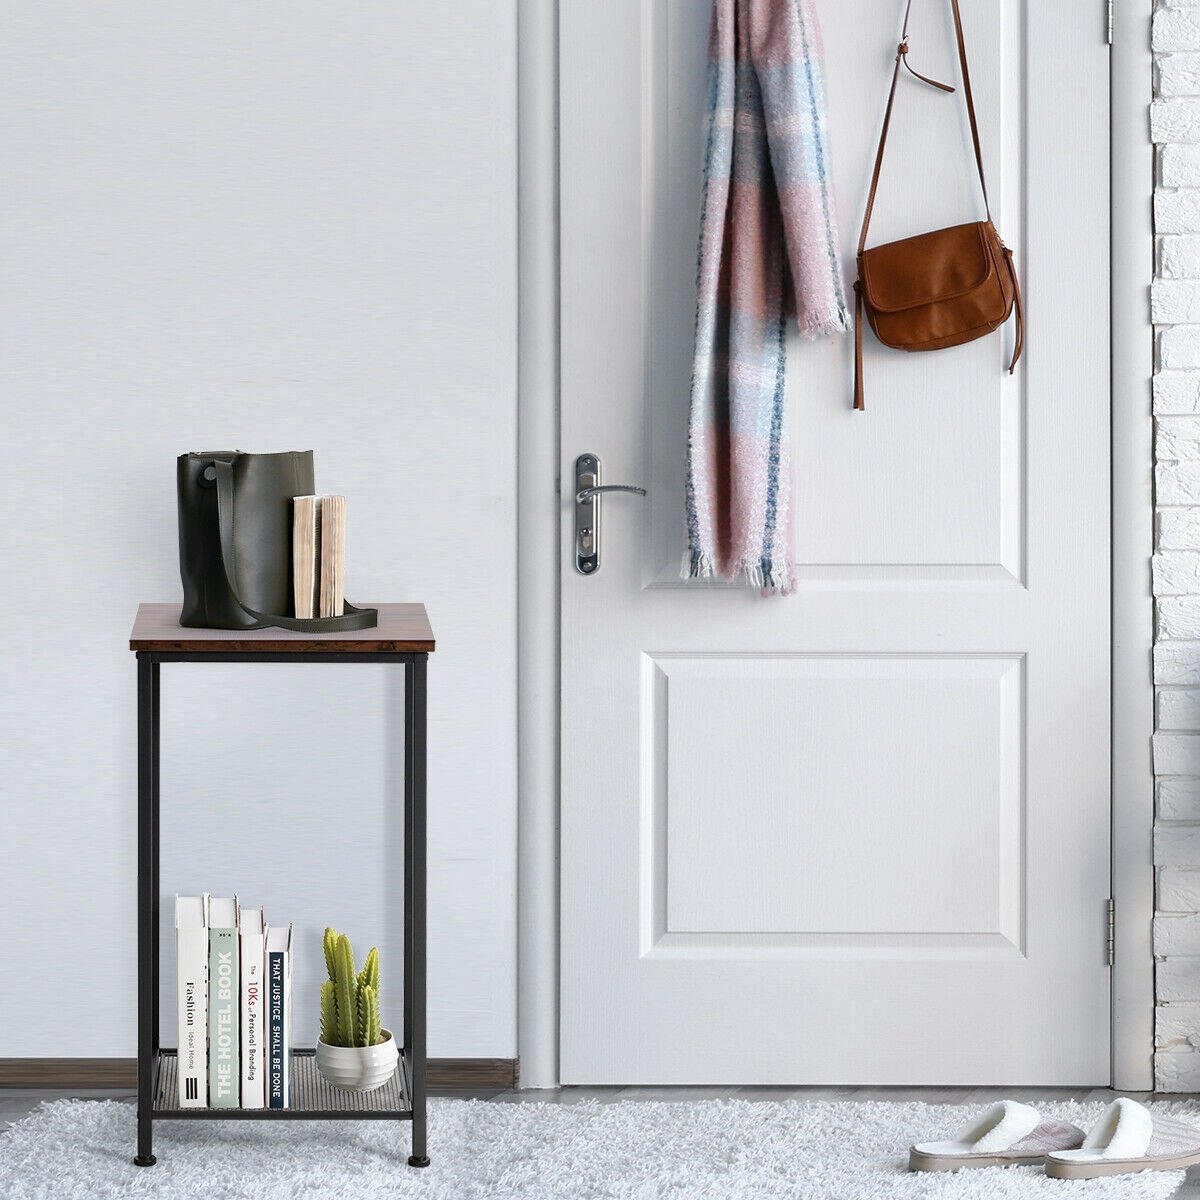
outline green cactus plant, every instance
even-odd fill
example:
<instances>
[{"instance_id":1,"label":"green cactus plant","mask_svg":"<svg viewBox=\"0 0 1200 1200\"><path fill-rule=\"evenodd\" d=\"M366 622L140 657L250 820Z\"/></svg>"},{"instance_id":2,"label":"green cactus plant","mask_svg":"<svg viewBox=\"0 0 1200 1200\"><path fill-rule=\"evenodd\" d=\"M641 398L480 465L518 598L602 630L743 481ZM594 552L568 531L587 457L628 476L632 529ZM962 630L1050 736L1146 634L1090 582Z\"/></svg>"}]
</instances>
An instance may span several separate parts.
<instances>
[{"instance_id":1,"label":"green cactus plant","mask_svg":"<svg viewBox=\"0 0 1200 1200\"><path fill-rule=\"evenodd\" d=\"M335 991L335 986L332 980L322 982L320 996L321 1026L321 1040L330 1045L336 1045L338 1036L336 1012Z\"/></svg>"},{"instance_id":2,"label":"green cactus plant","mask_svg":"<svg viewBox=\"0 0 1200 1200\"><path fill-rule=\"evenodd\" d=\"M325 961L329 978L332 982L335 972L334 955L337 939L337 933L332 929L327 927L324 932L323 940Z\"/></svg>"},{"instance_id":3,"label":"green cactus plant","mask_svg":"<svg viewBox=\"0 0 1200 1200\"><path fill-rule=\"evenodd\" d=\"M374 988L368 984L364 984L359 987L357 999L358 1010L357 1030L358 1044L364 1046L374 1046L382 1040L378 995Z\"/></svg>"},{"instance_id":4,"label":"green cactus plant","mask_svg":"<svg viewBox=\"0 0 1200 1200\"><path fill-rule=\"evenodd\" d=\"M352 947L347 937L327 927L324 934L324 952L329 978L321 986L321 1040L328 1045L349 1047L379 1045L383 1040L380 1015L379 990L380 968L377 948L372 948L366 956L362 970L355 974Z\"/></svg>"},{"instance_id":5,"label":"green cactus plant","mask_svg":"<svg viewBox=\"0 0 1200 1200\"><path fill-rule=\"evenodd\" d=\"M357 1044L355 1038L356 994L357 984L354 970L352 948L346 935L339 935L335 944L333 981L335 985L335 1000L338 1031L338 1045L353 1046Z\"/></svg>"},{"instance_id":6,"label":"green cactus plant","mask_svg":"<svg viewBox=\"0 0 1200 1200\"><path fill-rule=\"evenodd\" d=\"M365 960L363 969L358 976L358 986L370 985L378 993L379 985L379 957L377 948L372 947Z\"/></svg>"}]
</instances>

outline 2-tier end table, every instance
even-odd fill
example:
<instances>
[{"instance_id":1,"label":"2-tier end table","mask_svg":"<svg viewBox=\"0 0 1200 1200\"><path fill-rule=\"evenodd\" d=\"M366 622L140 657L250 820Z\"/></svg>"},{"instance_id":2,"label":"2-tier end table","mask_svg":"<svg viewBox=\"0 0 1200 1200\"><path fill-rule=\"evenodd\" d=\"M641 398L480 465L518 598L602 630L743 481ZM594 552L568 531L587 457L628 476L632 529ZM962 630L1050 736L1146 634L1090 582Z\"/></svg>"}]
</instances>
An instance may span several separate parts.
<instances>
[{"instance_id":1,"label":"2-tier end table","mask_svg":"<svg viewBox=\"0 0 1200 1200\"><path fill-rule=\"evenodd\" d=\"M152 1133L154 1120L183 1119L379 1119L412 1122L411 1167L427 1167L426 1058L426 682L428 655L436 649L433 634L422 604L380 604L377 628L332 634L297 633L278 629L238 630L192 629L178 625L179 604L150 603L139 607L129 642L138 668L138 1045L137 1166L153 1166ZM405 668L404 921L404 983L403 1046L396 1075L384 1088L363 1095L329 1088L317 1071L313 1050L292 1050L291 1106L283 1109L179 1108L175 1049L162 1049L159 1033L160 665L180 663L401 663Z\"/></svg>"}]
</instances>

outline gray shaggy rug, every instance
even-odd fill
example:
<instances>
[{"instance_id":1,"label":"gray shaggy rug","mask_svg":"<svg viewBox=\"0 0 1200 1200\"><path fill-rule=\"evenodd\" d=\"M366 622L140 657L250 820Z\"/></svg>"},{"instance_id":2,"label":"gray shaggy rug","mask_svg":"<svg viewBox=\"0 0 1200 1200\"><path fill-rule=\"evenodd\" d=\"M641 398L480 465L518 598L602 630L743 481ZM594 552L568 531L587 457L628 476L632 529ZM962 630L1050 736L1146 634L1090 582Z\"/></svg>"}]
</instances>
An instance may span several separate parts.
<instances>
[{"instance_id":1,"label":"gray shaggy rug","mask_svg":"<svg viewBox=\"0 0 1200 1200\"><path fill-rule=\"evenodd\" d=\"M409 1127L373 1122L161 1122L155 1126L156 1167L134 1167L135 1117L132 1105L116 1101L59 1101L45 1104L0 1137L0 1195L6 1200L102 1200L137 1197L183 1200L369 1200L420 1197L436 1200L521 1197L530 1200L759 1200L869 1200L874 1197L1027 1200L1036 1198L1150 1200L1191 1193L1182 1172L1154 1173L1077 1183L1047 1179L1037 1167L996 1168L947 1174L909 1174L905 1169L908 1145L956 1130L974 1110L918 1103L769 1101L625 1102L598 1104L495 1103L438 1099L430 1102L430 1168L408 1168ZM1042 1105L1042 1111L1087 1127L1105 1106L1091 1103ZM1200 1106L1172 1103L1170 1111L1200 1123Z\"/></svg>"}]
</instances>

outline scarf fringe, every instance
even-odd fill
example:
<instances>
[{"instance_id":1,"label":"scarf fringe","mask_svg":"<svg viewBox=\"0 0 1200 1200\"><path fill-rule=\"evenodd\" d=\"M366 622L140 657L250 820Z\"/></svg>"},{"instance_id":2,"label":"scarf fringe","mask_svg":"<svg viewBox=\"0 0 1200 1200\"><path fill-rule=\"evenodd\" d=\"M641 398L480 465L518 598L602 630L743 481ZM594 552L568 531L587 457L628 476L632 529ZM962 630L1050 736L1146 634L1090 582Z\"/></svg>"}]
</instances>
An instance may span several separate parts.
<instances>
[{"instance_id":1,"label":"scarf fringe","mask_svg":"<svg viewBox=\"0 0 1200 1200\"><path fill-rule=\"evenodd\" d=\"M758 591L764 596L792 594L797 589L793 566L785 560L743 558L728 578L728 582L743 581L745 585ZM687 550L684 555L680 578L688 580L725 578L717 570L713 555L699 550Z\"/></svg>"},{"instance_id":2,"label":"scarf fringe","mask_svg":"<svg viewBox=\"0 0 1200 1200\"><path fill-rule=\"evenodd\" d=\"M743 560L737 565L735 578L744 576L747 585L756 589L764 596L779 595L791 595L795 590L796 584L791 564L784 560L762 559L748 560Z\"/></svg>"},{"instance_id":3,"label":"scarf fringe","mask_svg":"<svg viewBox=\"0 0 1200 1200\"><path fill-rule=\"evenodd\" d=\"M708 579L715 578L717 574L713 556L709 553L691 549L685 550L681 573L681 578L685 580L692 579Z\"/></svg>"}]
</instances>

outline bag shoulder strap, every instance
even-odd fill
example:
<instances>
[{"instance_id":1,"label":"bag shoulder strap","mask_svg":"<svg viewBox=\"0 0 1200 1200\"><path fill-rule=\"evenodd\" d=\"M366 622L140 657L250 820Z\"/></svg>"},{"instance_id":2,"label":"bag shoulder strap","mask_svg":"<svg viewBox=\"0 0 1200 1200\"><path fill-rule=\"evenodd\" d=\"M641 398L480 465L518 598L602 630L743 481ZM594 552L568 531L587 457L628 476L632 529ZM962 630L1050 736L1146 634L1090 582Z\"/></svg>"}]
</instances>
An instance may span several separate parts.
<instances>
[{"instance_id":1,"label":"bag shoulder strap","mask_svg":"<svg viewBox=\"0 0 1200 1200\"><path fill-rule=\"evenodd\" d=\"M215 459L213 463L216 474L218 514L222 567L232 596L242 610L263 624L293 631L318 633L354 631L377 626L378 612L373 608L357 608L345 601L345 613L341 616L304 619L260 612L250 607L242 600L237 586L233 540L233 470L231 460Z\"/></svg>"},{"instance_id":2,"label":"bag shoulder strap","mask_svg":"<svg viewBox=\"0 0 1200 1200\"><path fill-rule=\"evenodd\" d=\"M953 86L935 80L916 71L908 62L909 46L908 26L913 0L908 0L905 12L901 41L897 49L893 75L878 146L858 247L859 256L865 250L869 227L877 194L901 68L902 66L918 79L941 90L952 93L956 90ZM959 0L950 0L954 19L965 102L971 131L975 157L987 218L991 222L991 215L979 131L970 78Z\"/></svg>"}]
</instances>

